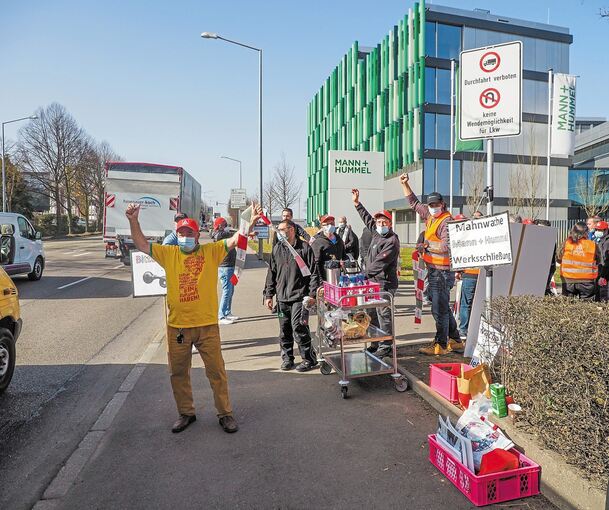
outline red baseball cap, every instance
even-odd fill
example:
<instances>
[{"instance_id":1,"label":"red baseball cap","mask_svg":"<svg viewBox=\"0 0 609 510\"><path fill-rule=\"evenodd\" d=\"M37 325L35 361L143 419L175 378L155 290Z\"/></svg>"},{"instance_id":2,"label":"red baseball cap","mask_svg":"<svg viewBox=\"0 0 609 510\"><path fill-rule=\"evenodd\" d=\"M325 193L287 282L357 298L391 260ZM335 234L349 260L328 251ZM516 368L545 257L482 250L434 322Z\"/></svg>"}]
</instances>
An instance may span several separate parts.
<instances>
[{"instance_id":1,"label":"red baseball cap","mask_svg":"<svg viewBox=\"0 0 609 510\"><path fill-rule=\"evenodd\" d=\"M191 218L187 218L180 220L177 224L176 228L176 232L183 228L188 228L192 230L194 233L199 232L199 226L197 222L197 221Z\"/></svg>"},{"instance_id":2,"label":"red baseball cap","mask_svg":"<svg viewBox=\"0 0 609 510\"><path fill-rule=\"evenodd\" d=\"M534 223L532 219L528 218L525 218L522 220L522 224L532 224Z\"/></svg>"},{"instance_id":3,"label":"red baseball cap","mask_svg":"<svg viewBox=\"0 0 609 510\"><path fill-rule=\"evenodd\" d=\"M227 223L226 219L222 217L219 217L215 219L213 225L214 229L216 229L223 223Z\"/></svg>"},{"instance_id":4,"label":"red baseball cap","mask_svg":"<svg viewBox=\"0 0 609 510\"><path fill-rule=\"evenodd\" d=\"M454 220L463 220L467 219L465 215L461 214L457 214L454 218Z\"/></svg>"},{"instance_id":5,"label":"red baseball cap","mask_svg":"<svg viewBox=\"0 0 609 510\"><path fill-rule=\"evenodd\" d=\"M321 224L334 222L335 221L335 217L329 214L328 214L326 215L325 215L320 218L320 222Z\"/></svg>"},{"instance_id":6,"label":"red baseball cap","mask_svg":"<svg viewBox=\"0 0 609 510\"><path fill-rule=\"evenodd\" d=\"M374 219L376 219L379 217L384 217L388 219L390 221L392 221L392 214L387 210L381 210L374 214Z\"/></svg>"},{"instance_id":7,"label":"red baseball cap","mask_svg":"<svg viewBox=\"0 0 609 510\"><path fill-rule=\"evenodd\" d=\"M596 230L605 230L609 229L609 223L605 221L598 221L596 225Z\"/></svg>"}]
</instances>

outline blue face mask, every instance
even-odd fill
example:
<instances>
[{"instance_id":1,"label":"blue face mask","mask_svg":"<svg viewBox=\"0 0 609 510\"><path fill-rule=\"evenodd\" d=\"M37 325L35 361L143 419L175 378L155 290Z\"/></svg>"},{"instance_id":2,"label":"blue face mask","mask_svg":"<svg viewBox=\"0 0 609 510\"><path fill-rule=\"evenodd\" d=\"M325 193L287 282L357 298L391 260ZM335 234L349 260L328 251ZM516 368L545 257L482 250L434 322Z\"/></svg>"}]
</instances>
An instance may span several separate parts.
<instances>
[{"instance_id":1,"label":"blue face mask","mask_svg":"<svg viewBox=\"0 0 609 510\"><path fill-rule=\"evenodd\" d=\"M190 251L194 250L196 244L195 241L194 237L178 237L178 246L184 251L190 252Z\"/></svg>"},{"instance_id":2,"label":"blue face mask","mask_svg":"<svg viewBox=\"0 0 609 510\"><path fill-rule=\"evenodd\" d=\"M387 234L389 231L389 227L387 226L377 226L376 228L377 232L381 235Z\"/></svg>"}]
</instances>

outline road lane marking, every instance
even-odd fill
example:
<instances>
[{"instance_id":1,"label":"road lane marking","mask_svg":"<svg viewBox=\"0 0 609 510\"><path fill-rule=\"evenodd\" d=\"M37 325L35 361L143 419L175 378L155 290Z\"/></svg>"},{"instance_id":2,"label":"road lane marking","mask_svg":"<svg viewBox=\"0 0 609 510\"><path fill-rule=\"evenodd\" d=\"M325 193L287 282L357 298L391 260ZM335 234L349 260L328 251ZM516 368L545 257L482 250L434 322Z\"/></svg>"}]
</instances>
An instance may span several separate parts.
<instances>
[{"instance_id":1,"label":"road lane marking","mask_svg":"<svg viewBox=\"0 0 609 510\"><path fill-rule=\"evenodd\" d=\"M88 251L85 252L79 253L72 255L73 257L77 257L85 255L92 253Z\"/></svg>"},{"instance_id":2,"label":"road lane marking","mask_svg":"<svg viewBox=\"0 0 609 510\"><path fill-rule=\"evenodd\" d=\"M120 264L120 265L114 267L111 269L118 269L124 267L124 264Z\"/></svg>"},{"instance_id":3,"label":"road lane marking","mask_svg":"<svg viewBox=\"0 0 609 510\"><path fill-rule=\"evenodd\" d=\"M65 288L66 288L93 278L93 276L89 276L81 279L59 287L58 286L57 290L61 290Z\"/></svg>"}]
</instances>

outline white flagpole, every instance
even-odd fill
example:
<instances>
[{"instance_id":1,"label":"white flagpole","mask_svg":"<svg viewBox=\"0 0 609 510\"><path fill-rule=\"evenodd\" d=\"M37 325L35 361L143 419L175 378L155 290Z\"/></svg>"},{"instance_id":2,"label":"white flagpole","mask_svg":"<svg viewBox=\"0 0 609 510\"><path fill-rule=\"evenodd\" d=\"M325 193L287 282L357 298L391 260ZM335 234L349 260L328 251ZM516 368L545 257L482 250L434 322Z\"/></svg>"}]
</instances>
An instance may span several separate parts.
<instances>
[{"instance_id":1,"label":"white flagpole","mask_svg":"<svg viewBox=\"0 0 609 510\"><path fill-rule=\"evenodd\" d=\"M551 148L552 101L553 81L553 70L549 68L548 73L548 119L547 142L546 186L546 220L549 220L550 210L550 170Z\"/></svg>"},{"instance_id":2,"label":"white flagpole","mask_svg":"<svg viewBox=\"0 0 609 510\"><path fill-rule=\"evenodd\" d=\"M453 183L454 173L453 169L455 144L454 108L455 68L455 59L451 59L450 91L450 92L450 146L449 169L450 178L449 179L449 211L452 215L453 209Z\"/></svg>"}]
</instances>

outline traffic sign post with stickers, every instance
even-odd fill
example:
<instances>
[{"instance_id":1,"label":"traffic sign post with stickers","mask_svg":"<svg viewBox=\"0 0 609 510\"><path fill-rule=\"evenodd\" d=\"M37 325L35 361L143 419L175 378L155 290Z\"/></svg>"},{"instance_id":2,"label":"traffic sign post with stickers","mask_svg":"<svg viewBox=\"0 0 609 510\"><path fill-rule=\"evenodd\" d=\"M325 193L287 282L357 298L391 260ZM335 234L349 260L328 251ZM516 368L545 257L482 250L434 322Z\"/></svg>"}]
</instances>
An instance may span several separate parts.
<instances>
[{"instance_id":1,"label":"traffic sign post with stickers","mask_svg":"<svg viewBox=\"0 0 609 510\"><path fill-rule=\"evenodd\" d=\"M487 139L487 185L484 191L487 202L487 216L493 215L493 182L494 138L516 136L521 135L522 125L522 42L516 41L507 43L463 51L460 55L460 105L459 136L461 140ZM486 292L487 304L486 309L487 321L490 317L490 304L492 293L492 265L486 267Z\"/></svg>"}]
</instances>

